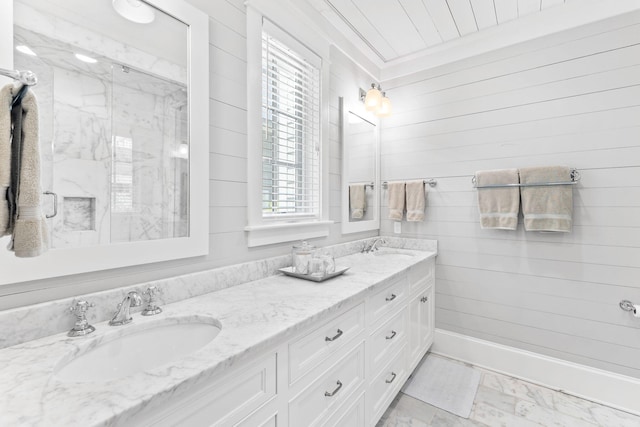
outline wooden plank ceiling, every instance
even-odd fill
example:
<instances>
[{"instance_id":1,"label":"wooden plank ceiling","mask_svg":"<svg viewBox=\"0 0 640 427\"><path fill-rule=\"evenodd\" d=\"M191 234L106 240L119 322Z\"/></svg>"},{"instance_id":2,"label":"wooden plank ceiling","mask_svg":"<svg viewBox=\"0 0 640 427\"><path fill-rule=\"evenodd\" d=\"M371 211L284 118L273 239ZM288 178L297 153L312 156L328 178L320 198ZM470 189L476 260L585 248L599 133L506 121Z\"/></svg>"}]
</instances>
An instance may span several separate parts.
<instances>
[{"instance_id":1,"label":"wooden plank ceiling","mask_svg":"<svg viewBox=\"0 0 640 427\"><path fill-rule=\"evenodd\" d=\"M387 63L410 55L419 53L446 42L538 12L542 10L564 4L565 0L317 0L312 3L337 29L350 39L358 38L358 44L363 44L383 62Z\"/></svg>"}]
</instances>

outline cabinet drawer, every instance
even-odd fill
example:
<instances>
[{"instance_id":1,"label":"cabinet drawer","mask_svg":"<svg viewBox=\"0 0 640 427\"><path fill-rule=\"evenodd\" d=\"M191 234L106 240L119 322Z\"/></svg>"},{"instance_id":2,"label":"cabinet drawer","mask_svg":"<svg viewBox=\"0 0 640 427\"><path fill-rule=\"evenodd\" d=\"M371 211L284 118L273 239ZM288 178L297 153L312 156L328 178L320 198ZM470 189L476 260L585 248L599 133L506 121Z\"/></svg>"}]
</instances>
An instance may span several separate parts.
<instances>
[{"instance_id":1,"label":"cabinet drawer","mask_svg":"<svg viewBox=\"0 0 640 427\"><path fill-rule=\"evenodd\" d=\"M380 321L384 315L393 311L400 306L406 297L407 291L407 276L402 274L399 278L369 298L368 303L368 320L370 324L374 324Z\"/></svg>"},{"instance_id":2,"label":"cabinet drawer","mask_svg":"<svg viewBox=\"0 0 640 427\"><path fill-rule=\"evenodd\" d=\"M324 421L326 417L339 407L364 381L364 342L362 342L312 383L289 403L289 425L294 426L311 426L318 425Z\"/></svg>"},{"instance_id":3,"label":"cabinet drawer","mask_svg":"<svg viewBox=\"0 0 640 427\"><path fill-rule=\"evenodd\" d=\"M364 330L364 305L360 304L328 322L324 325L290 344L289 349L289 368L290 374L289 379L291 385L303 375L330 356L333 352L347 344L350 340Z\"/></svg>"},{"instance_id":4,"label":"cabinet drawer","mask_svg":"<svg viewBox=\"0 0 640 427\"><path fill-rule=\"evenodd\" d=\"M370 402L370 413L373 414L373 421L377 422L389 405L397 393L407 377L406 358L406 348L403 347L390 363L383 368L378 376L373 379L367 392L368 401Z\"/></svg>"},{"instance_id":5,"label":"cabinet drawer","mask_svg":"<svg viewBox=\"0 0 640 427\"><path fill-rule=\"evenodd\" d=\"M406 341L407 333L407 310L402 310L394 316L381 327L371 335L369 339L370 343L369 347L370 367L372 373L377 373L382 366L389 360L389 356L397 351L399 347L403 345Z\"/></svg>"},{"instance_id":6,"label":"cabinet drawer","mask_svg":"<svg viewBox=\"0 0 640 427\"><path fill-rule=\"evenodd\" d=\"M234 375L213 383L198 393L185 398L182 402L172 406L162 414L147 420L147 425L162 426L218 426L223 427L235 425L253 411L262 406L276 395L276 354L274 353L247 366Z\"/></svg>"},{"instance_id":7,"label":"cabinet drawer","mask_svg":"<svg viewBox=\"0 0 640 427\"><path fill-rule=\"evenodd\" d=\"M278 418L277 411L276 411L268 407L259 410L247 417L237 424L234 425L234 427L278 427Z\"/></svg>"},{"instance_id":8,"label":"cabinet drawer","mask_svg":"<svg viewBox=\"0 0 640 427\"><path fill-rule=\"evenodd\" d=\"M417 291L419 288L428 286L433 284L435 279L435 258L430 258L411 267L408 274L410 286L410 292Z\"/></svg>"},{"instance_id":9,"label":"cabinet drawer","mask_svg":"<svg viewBox=\"0 0 640 427\"><path fill-rule=\"evenodd\" d=\"M350 404L346 404L346 410L342 409L338 410L335 414L328 419L329 420L321 425L324 427L365 427L365 397L363 393L360 396L356 398L355 402Z\"/></svg>"}]
</instances>

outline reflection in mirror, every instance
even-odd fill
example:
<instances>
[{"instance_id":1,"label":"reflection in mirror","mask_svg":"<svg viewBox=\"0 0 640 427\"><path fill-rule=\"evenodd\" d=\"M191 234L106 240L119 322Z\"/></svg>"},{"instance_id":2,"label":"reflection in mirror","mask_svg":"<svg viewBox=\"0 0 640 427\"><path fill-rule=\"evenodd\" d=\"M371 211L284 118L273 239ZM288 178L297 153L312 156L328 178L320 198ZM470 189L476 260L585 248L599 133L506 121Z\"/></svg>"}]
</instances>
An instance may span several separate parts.
<instances>
[{"instance_id":1,"label":"reflection in mirror","mask_svg":"<svg viewBox=\"0 0 640 427\"><path fill-rule=\"evenodd\" d=\"M349 165L345 179L348 184L350 193L350 210L349 221L368 221L373 220L375 197L375 150L373 145L376 125L348 110L345 128L345 142L349 145L345 152L348 156L343 159Z\"/></svg>"},{"instance_id":2,"label":"reflection in mirror","mask_svg":"<svg viewBox=\"0 0 640 427\"><path fill-rule=\"evenodd\" d=\"M41 188L58 194L57 215L47 221L53 248L39 258L18 258L8 251L0 251L0 285L10 285L0 290L0 294L20 291L10 286L22 282L115 268L206 255L209 249L208 226L209 69L208 16L185 0L7 0L13 3L12 32L0 27L3 36L13 32L15 49L0 52L0 68L34 71L39 83L31 89L38 99L41 161ZM43 196L43 211L50 216L54 211L54 197ZM132 15L120 8L128 6L144 13ZM7 247L7 238L1 238L0 247Z\"/></svg>"},{"instance_id":3,"label":"reflection in mirror","mask_svg":"<svg viewBox=\"0 0 640 427\"><path fill-rule=\"evenodd\" d=\"M40 103L40 139L42 158L42 188L58 194L58 215L49 221L51 248L76 247L187 236L189 228L188 207L188 156L189 152L187 82L187 25L156 9L142 4L152 22L141 24L126 19L116 12L110 1L55 0L51 1L15 0L14 5L14 43L21 48L14 52L14 68L34 71L39 76L39 84L32 88ZM49 212L54 208L44 205L45 210Z\"/></svg>"},{"instance_id":4,"label":"reflection in mirror","mask_svg":"<svg viewBox=\"0 0 640 427\"><path fill-rule=\"evenodd\" d=\"M379 229L379 173L378 132L377 120L360 105L346 106L341 98L340 104L342 111L342 133L343 167L342 171L343 183L342 187L343 215L342 228L344 233L348 233Z\"/></svg>"}]
</instances>

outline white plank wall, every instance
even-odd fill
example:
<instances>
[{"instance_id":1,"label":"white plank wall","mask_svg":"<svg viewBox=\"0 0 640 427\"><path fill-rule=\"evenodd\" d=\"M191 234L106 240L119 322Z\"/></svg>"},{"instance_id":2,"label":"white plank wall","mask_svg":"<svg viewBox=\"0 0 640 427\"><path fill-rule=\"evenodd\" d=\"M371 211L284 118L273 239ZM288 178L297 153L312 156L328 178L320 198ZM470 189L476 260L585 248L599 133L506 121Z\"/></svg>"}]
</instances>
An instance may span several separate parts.
<instances>
[{"instance_id":1,"label":"white plank wall","mask_svg":"<svg viewBox=\"0 0 640 427\"><path fill-rule=\"evenodd\" d=\"M437 177L438 186L429 190L425 223L402 223L403 235L437 239L439 243L436 292L436 326L443 329L640 378L640 321L617 307L621 298L640 302L640 14L635 13L420 73L382 83L394 105L394 115L382 122L382 180ZM571 234L548 234L525 232L521 222L517 231L480 230L477 207L477 197L470 180L476 170L525 167L539 165L566 165L578 168L583 178L574 189L574 226ZM392 235L394 226L387 218L388 208L382 207L382 234Z\"/></svg>"},{"instance_id":2,"label":"white plank wall","mask_svg":"<svg viewBox=\"0 0 640 427\"><path fill-rule=\"evenodd\" d=\"M210 228L209 256L36 281L0 287L0 310L66 297L81 295L92 292L198 271L289 253L292 243L288 243L248 249L245 227L247 222L247 175L246 12L242 0L221 0L214 2L203 0L187 0L209 15L210 41L210 159L209 182L201 185L208 185L210 190L209 224ZM337 50L332 50L331 68L330 134L328 148L330 152L330 219L334 221L329 237L312 241L319 247L376 235L376 231L342 236L340 203L341 155L339 132L338 96L357 96L357 87L367 87L371 80L365 73Z\"/></svg>"}]
</instances>

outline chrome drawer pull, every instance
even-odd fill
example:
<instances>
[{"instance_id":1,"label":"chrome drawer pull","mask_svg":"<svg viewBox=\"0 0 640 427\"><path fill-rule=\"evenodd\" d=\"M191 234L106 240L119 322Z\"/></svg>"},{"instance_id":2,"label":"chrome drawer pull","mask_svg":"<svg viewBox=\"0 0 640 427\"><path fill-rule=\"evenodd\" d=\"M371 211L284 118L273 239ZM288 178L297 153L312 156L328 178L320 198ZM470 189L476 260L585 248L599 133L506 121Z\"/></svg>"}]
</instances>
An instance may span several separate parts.
<instances>
[{"instance_id":1,"label":"chrome drawer pull","mask_svg":"<svg viewBox=\"0 0 640 427\"><path fill-rule=\"evenodd\" d=\"M334 337L330 338L331 337L325 337L325 341L326 341L330 342L335 340L340 337L343 333L343 331L339 329L337 329L337 333Z\"/></svg>"},{"instance_id":2,"label":"chrome drawer pull","mask_svg":"<svg viewBox=\"0 0 640 427\"><path fill-rule=\"evenodd\" d=\"M391 294L391 296L387 297L386 300L388 302L393 300L398 296L395 294Z\"/></svg>"},{"instance_id":3,"label":"chrome drawer pull","mask_svg":"<svg viewBox=\"0 0 640 427\"><path fill-rule=\"evenodd\" d=\"M392 334L389 336L384 337L388 340L389 340L393 339L396 335L397 334L396 331L392 330Z\"/></svg>"},{"instance_id":4,"label":"chrome drawer pull","mask_svg":"<svg viewBox=\"0 0 640 427\"><path fill-rule=\"evenodd\" d=\"M422 302L424 303L428 301L428 297L422 297L421 299L421 303Z\"/></svg>"},{"instance_id":5,"label":"chrome drawer pull","mask_svg":"<svg viewBox=\"0 0 640 427\"><path fill-rule=\"evenodd\" d=\"M331 397L335 395L342 387L342 382L338 380L337 383L337 388L332 392L325 392L325 396L327 397Z\"/></svg>"},{"instance_id":6,"label":"chrome drawer pull","mask_svg":"<svg viewBox=\"0 0 640 427\"><path fill-rule=\"evenodd\" d=\"M389 384L393 382L394 381L396 377L396 373L395 372L391 372L392 376L390 380L385 380L385 382Z\"/></svg>"}]
</instances>

